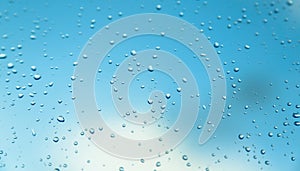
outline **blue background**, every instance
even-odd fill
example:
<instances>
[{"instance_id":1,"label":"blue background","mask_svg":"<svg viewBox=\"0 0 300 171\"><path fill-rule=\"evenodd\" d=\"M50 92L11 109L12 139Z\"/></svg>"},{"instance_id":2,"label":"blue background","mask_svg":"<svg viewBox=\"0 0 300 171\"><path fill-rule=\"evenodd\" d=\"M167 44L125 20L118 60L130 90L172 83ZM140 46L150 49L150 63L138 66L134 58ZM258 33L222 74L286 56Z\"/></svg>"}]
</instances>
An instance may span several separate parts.
<instances>
[{"instance_id":1,"label":"blue background","mask_svg":"<svg viewBox=\"0 0 300 171\"><path fill-rule=\"evenodd\" d=\"M203 170L217 171L238 170L296 171L300 169L299 127L294 124L299 118L294 118L292 114L300 111L300 2L296 0L292 1L281 0L267 1L241 1L237 0L223 1L141 1L114 1L110 0L104 1L40 1L2 0L0 4L0 54L6 54L6 58L0 60L0 170L6 171L15 170L93 170L117 171L122 167L126 170L155 170L160 171ZM216 48L226 73L227 87L227 98L224 116L213 138L204 145L199 145L197 141L201 130L196 126L202 126L207 116L208 108L202 107L202 105L209 106L209 85L207 76L201 64L186 62L199 83L201 95L201 108L198 121L187 138L169 154L152 160L140 161L130 161L116 158L100 150L83 135L75 113L72 98L72 76L74 69L73 65L87 40L100 29L111 22L123 17L140 13L161 13L176 16L191 23L204 32L213 45L217 41L221 46ZM127 42L124 46L128 54L132 48L139 50L159 45L163 49L184 48L174 42L149 38L144 42L141 37ZM136 97L134 89L140 84L133 84L131 95L133 104L143 109L148 107ZM96 96L101 104L101 83L96 91ZM33 78L36 73L43 77L39 81ZM105 116L107 122L113 121L115 117ZM58 116L63 116L65 121L60 123L57 119ZM147 99L148 93L141 94L140 99ZM169 121L173 122L176 116L168 115ZM182 54L187 55L192 52L183 49ZM7 68L8 63L14 63L14 68ZM189 160L183 160L182 155L187 155ZM31 66L37 66L37 71L31 70ZM107 76L105 82L109 82L112 76ZM166 83L159 88L167 90ZM120 52L123 48L115 50L112 54ZM156 8L158 4L162 5L160 11ZM95 18L94 28L90 26ZM234 72L234 68L239 68L239 72ZM117 129L121 125L111 125ZM18 94L25 94L19 99ZM241 133L245 138L239 139ZM171 109L177 111L178 106ZM30 39L33 34L36 39ZM57 136L59 142L54 142ZM250 48L244 48L248 44ZM176 55L181 56L179 51Z\"/></svg>"}]
</instances>

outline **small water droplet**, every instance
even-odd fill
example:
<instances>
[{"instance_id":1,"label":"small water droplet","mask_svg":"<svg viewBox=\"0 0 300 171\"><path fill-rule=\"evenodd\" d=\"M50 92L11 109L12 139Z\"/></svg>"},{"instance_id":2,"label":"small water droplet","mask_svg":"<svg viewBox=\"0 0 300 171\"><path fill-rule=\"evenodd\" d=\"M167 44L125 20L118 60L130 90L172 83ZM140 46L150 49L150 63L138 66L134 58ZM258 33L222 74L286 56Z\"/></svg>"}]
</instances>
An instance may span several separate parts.
<instances>
[{"instance_id":1,"label":"small water droplet","mask_svg":"<svg viewBox=\"0 0 300 171\"><path fill-rule=\"evenodd\" d=\"M154 69L150 64L148 67L148 71L151 72L155 71L154 70Z\"/></svg>"},{"instance_id":2,"label":"small water droplet","mask_svg":"<svg viewBox=\"0 0 300 171\"><path fill-rule=\"evenodd\" d=\"M187 155L183 155L182 158L184 160L188 160L188 156Z\"/></svg>"},{"instance_id":3,"label":"small water droplet","mask_svg":"<svg viewBox=\"0 0 300 171\"><path fill-rule=\"evenodd\" d=\"M18 94L18 98L23 98L24 96L24 94Z\"/></svg>"},{"instance_id":4,"label":"small water droplet","mask_svg":"<svg viewBox=\"0 0 300 171\"><path fill-rule=\"evenodd\" d=\"M168 93L164 96L168 99L172 98L170 97L172 96Z\"/></svg>"},{"instance_id":5,"label":"small water droplet","mask_svg":"<svg viewBox=\"0 0 300 171\"><path fill-rule=\"evenodd\" d=\"M36 38L36 36L34 35L30 35L30 39L33 40L37 39Z\"/></svg>"},{"instance_id":6,"label":"small water droplet","mask_svg":"<svg viewBox=\"0 0 300 171\"><path fill-rule=\"evenodd\" d=\"M134 50L133 50L129 53L133 56L134 56L138 53Z\"/></svg>"},{"instance_id":7,"label":"small water droplet","mask_svg":"<svg viewBox=\"0 0 300 171\"><path fill-rule=\"evenodd\" d=\"M91 24L95 24L96 22L95 18L94 20L93 18L90 22Z\"/></svg>"},{"instance_id":8,"label":"small water droplet","mask_svg":"<svg viewBox=\"0 0 300 171\"><path fill-rule=\"evenodd\" d=\"M31 130L32 136L36 136L36 133L34 129Z\"/></svg>"},{"instance_id":9,"label":"small water droplet","mask_svg":"<svg viewBox=\"0 0 300 171\"><path fill-rule=\"evenodd\" d=\"M159 10L161 10L162 7L159 3L157 6L156 4L156 9Z\"/></svg>"},{"instance_id":10,"label":"small water droplet","mask_svg":"<svg viewBox=\"0 0 300 171\"><path fill-rule=\"evenodd\" d=\"M95 132L96 131L92 128L90 128L89 131L90 134L94 134Z\"/></svg>"},{"instance_id":11,"label":"small water droplet","mask_svg":"<svg viewBox=\"0 0 300 171\"><path fill-rule=\"evenodd\" d=\"M37 67L35 66L31 66L31 70L34 71L38 70L37 69Z\"/></svg>"},{"instance_id":12,"label":"small water droplet","mask_svg":"<svg viewBox=\"0 0 300 171\"><path fill-rule=\"evenodd\" d=\"M60 116L57 117L57 121L60 122L65 122L65 118L64 117L60 115Z\"/></svg>"},{"instance_id":13,"label":"small water droplet","mask_svg":"<svg viewBox=\"0 0 300 171\"><path fill-rule=\"evenodd\" d=\"M266 160L265 163L266 165L270 165L270 161Z\"/></svg>"},{"instance_id":14,"label":"small water droplet","mask_svg":"<svg viewBox=\"0 0 300 171\"><path fill-rule=\"evenodd\" d=\"M7 66L7 68L12 69L14 66L14 64L12 63L8 63Z\"/></svg>"},{"instance_id":15,"label":"small water droplet","mask_svg":"<svg viewBox=\"0 0 300 171\"><path fill-rule=\"evenodd\" d=\"M215 48L219 48L220 46L221 45L217 42L215 42L214 45Z\"/></svg>"},{"instance_id":16,"label":"small water droplet","mask_svg":"<svg viewBox=\"0 0 300 171\"><path fill-rule=\"evenodd\" d=\"M273 133L271 132L269 132L268 135L269 137L273 137Z\"/></svg>"},{"instance_id":17,"label":"small water droplet","mask_svg":"<svg viewBox=\"0 0 300 171\"><path fill-rule=\"evenodd\" d=\"M263 148L260 152L263 156L266 152Z\"/></svg>"},{"instance_id":18,"label":"small water droplet","mask_svg":"<svg viewBox=\"0 0 300 171\"><path fill-rule=\"evenodd\" d=\"M235 69L234 67L234 72L239 72L240 69L236 67Z\"/></svg>"},{"instance_id":19,"label":"small water droplet","mask_svg":"<svg viewBox=\"0 0 300 171\"><path fill-rule=\"evenodd\" d=\"M33 78L36 80L40 80L41 79L41 75L37 74L36 75L35 74Z\"/></svg>"},{"instance_id":20,"label":"small water droplet","mask_svg":"<svg viewBox=\"0 0 300 171\"><path fill-rule=\"evenodd\" d=\"M291 6L292 4L293 6L293 0L287 0L287 5Z\"/></svg>"},{"instance_id":21,"label":"small water droplet","mask_svg":"<svg viewBox=\"0 0 300 171\"><path fill-rule=\"evenodd\" d=\"M179 14L180 17L183 17L184 15L183 11L182 13L181 11Z\"/></svg>"},{"instance_id":22,"label":"small water droplet","mask_svg":"<svg viewBox=\"0 0 300 171\"><path fill-rule=\"evenodd\" d=\"M251 150L251 148L249 147L245 147L246 152L250 152Z\"/></svg>"},{"instance_id":23,"label":"small water droplet","mask_svg":"<svg viewBox=\"0 0 300 171\"><path fill-rule=\"evenodd\" d=\"M0 59L4 59L8 56L6 54L0 53Z\"/></svg>"},{"instance_id":24,"label":"small water droplet","mask_svg":"<svg viewBox=\"0 0 300 171\"><path fill-rule=\"evenodd\" d=\"M245 45L244 48L246 49L250 49L250 45Z\"/></svg>"},{"instance_id":25,"label":"small water droplet","mask_svg":"<svg viewBox=\"0 0 300 171\"><path fill-rule=\"evenodd\" d=\"M133 68L132 67L128 67L128 71L131 72L133 71Z\"/></svg>"},{"instance_id":26,"label":"small water droplet","mask_svg":"<svg viewBox=\"0 0 300 171\"><path fill-rule=\"evenodd\" d=\"M300 113L293 113L293 117L296 118L300 118Z\"/></svg>"},{"instance_id":27,"label":"small water droplet","mask_svg":"<svg viewBox=\"0 0 300 171\"><path fill-rule=\"evenodd\" d=\"M243 134L239 134L238 137L240 140L244 139L244 135Z\"/></svg>"},{"instance_id":28,"label":"small water droplet","mask_svg":"<svg viewBox=\"0 0 300 171\"><path fill-rule=\"evenodd\" d=\"M53 142L57 143L59 140L59 138L58 137L54 137L53 140Z\"/></svg>"}]
</instances>

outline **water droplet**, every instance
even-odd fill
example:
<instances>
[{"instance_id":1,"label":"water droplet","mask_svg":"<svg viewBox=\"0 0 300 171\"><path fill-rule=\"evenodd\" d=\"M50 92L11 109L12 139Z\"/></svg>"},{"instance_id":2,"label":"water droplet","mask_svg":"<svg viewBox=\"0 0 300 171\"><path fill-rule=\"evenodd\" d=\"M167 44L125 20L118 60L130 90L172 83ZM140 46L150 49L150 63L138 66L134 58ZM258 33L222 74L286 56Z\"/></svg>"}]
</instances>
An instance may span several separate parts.
<instances>
[{"instance_id":1,"label":"water droplet","mask_svg":"<svg viewBox=\"0 0 300 171\"><path fill-rule=\"evenodd\" d=\"M215 48L219 48L220 46L221 45L217 42L215 42L214 45Z\"/></svg>"},{"instance_id":2,"label":"water droplet","mask_svg":"<svg viewBox=\"0 0 300 171\"><path fill-rule=\"evenodd\" d=\"M36 38L36 36L34 35L30 35L30 39L33 40L37 39Z\"/></svg>"},{"instance_id":3,"label":"water droplet","mask_svg":"<svg viewBox=\"0 0 300 171\"><path fill-rule=\"evenodd\" d=\"M133 71L133 68L132 67L128 67L128 71L131 72Z\"/></svg>"},{"instance_id":4,"label":"water droplet","mask_svg":"<svg viewBox=\"0 0 300 171\"><path fill-rule=\"evenodd\" d=\"M172 98L170 97L172 96L168 93L164 96L168 99Z\"/></svg>"},{"instance_id":5,"label":"water droplet","mask_svg":"<svg viewBox=\"0 0 300 171\"><path fill-rule=\"evenodd\" d=\"M156 4L156 9L159 10L161 10L162 7L159 3L157 6Z\"/></svg>"},{"instance_id":6,"label":"water droplet","mask_svg":"<svg viewBox=\"0 0 300 171\"><path fill-rule=\"evenodd\" d=\"M293 113L293 117L296 118L300 118L300 113Z\"/></svg>"},{"instance_id":7,"label":"water droplet","mask_svg":"<svg viewBox=\"0 0 300 171\"><path fill-rule=\"evenodd\" d=\"M41 75L37 74L35 74L33 78L36 80L40 80L41 79Z\"/></svg>"},{"instance_id":8,"label":"water droplet","mask_svg":"<svg viewBox=\"0 0 300 171\"><path fill-rule=\"evenodd\" d=\"M234 72L239 72L239 68L235 67L237 68L234 68Z\"/></svg>"},{"instance_id":9,"label":"water droplet","mask_svg":"<svg viewBox=\"0 0 300 171\"><path fill-rule=\"evenodd\" d=\"M115 43L112 39L109 43L112 45Z\"/></svg>"},{"instance_id":10,"label":"water droplet","mask_svg":"<svg viewBox=\"0 0 300 171\"><path fill-rule=\"evenodd\" d=\"M161 162L157 161L159 162L156 162L156 167L160 167L161 166Z\"/></svg>"},{"instance_id":11,"label":"water droplet","mask_svg":"<svg viewBox=\"0 0 300 171\"><path fill-rule=\"evenodd\" d=\"M238 137L240 140L244 139L244 135L243 134L239 134Z\"/></svg>"},{"instance_id":12,"label":"water droplet","mask_svg":"<svg viewBox=\"0 0 300 171\"><path fill-rule=\"evenodd\" d=\"M72 81L76 80L76 77L72 75L71 78Z\"/></svg>"},{"instance_id":13,"label":"water droplet","mask_svg":"<svg viewBox=\"0 0 300 171\"><path fill-rule=\"evenodd\" d=\"M244 48L246 49L250 49L250 45L245 45Z\"/></svg>"},{"instance_id":14,"label":"water droplet","mask_svg":"<svg viewBox=\"0 0 300 171\"><path fill-rule=\"evenodd\" d=\"M95 18L94 20L93 18L90 22L91 24L95 24L96 22Z\"/></svg>"},{"instance_id":15,"label":"water droplet","mask_svg":"<svg viewBox=\"0 0 300 171\"><path fill-rule=\"evenodd\" d=\"M150 64L148 67L148 71L151 72L155 71L154 70L154 69Z\"/></svg>"},{"instance_id":16,"label":"water droplet","mask_svg":"<svg viewBox=\"0 0 300 171\"><path fill-rule=\"evenodd\" d=\"M293 6L293 0L287 0L287 5L291 6L292 4Z\"/></svg>"},{"instance_id":17,"label":"water droplet","mask_svg":"<svg viewBox=\"0 0 300 171\"><path fill-rule=\"evenodd\" d=\"M273 133L271 132L269 132L268 135L269 137L273 137Z\"/></svg>"},{"instance_id":18,"label":"water droplet","mask_svg":"<svg viewBox=\"0 0 300 171\"><path fill-rule=\"evenodd\" d=\"M37 67L35 66L31 66L31 70L34 71L38 70L37 69Z\"/></svg>"},{"instance_id":19,"label":"water droplet","mask_svg":"<svg viewBox=\"0 0 300 171\"><path fill-rule=\"evenodd\" d=\"M183 155L182 158L184 160L188 160L188 159L187 155Z\"/></svg>"},{"instance_id":20,"label":"water droplet","mask_svg":"<svg viewBox=\"0 0 300 171\"><path fill-rule=\"evenodd\" d=\"M300 121L295 121L294 124L296 126L300 126Z\"/></svg>"},{"instance_id":21,"label":"water droplet","mask_svg":"<svg viewBox=\"0 0 300 171\"><path fill-rule=\"evenodd\" d=\"M78 141L74 141L73 145L76 146L78 145Z\"/></svg>"},{"instance_id":22,"label":"water droplet","mask_svg":"<svg viewBox=\"0 0 300 171\"><path fill-rule=\"evenodd\" d=\"M34 129L31 130L32 136L36 136L36 133Z\"/></svg>"},{"instance_id":23,"label":"water droplet","mask_svg":"<svg viewBox=\"0 0 300 171\"><path fill-rule=\"evenodd\" d=\"M90 134L94 134L95 132L96 131L92 128L89 129Z\"/></svg>"},{"instance_id":24,"label":"water droplet","mask_svg":"<svg viewBox=\"0 0 300 171\"><path fill-rule=\"evenodd\" d=\"M138 53L134 50L133 50L129 53L133 56L134 56Z\"/></svg>"},{"instance_id":25,"label":"water droplet","mask_svg":"<svg viewBox=\"0 0 300 171\"><path fill-rule=\"evenodd\" d=\"M65 118L64 117L60 115L60 116L57 117L57 121L60 122L65 122Z\"/></svg>"},{"instance_id":26,"label":"water droplet","mask_svg":"<svg viewBox=\"0 0 300 171\"><path fill-rule=\"evenodd\" d=\"M12 63L8 63L7 65L7 69L8 68L10 69L14 67L14 64Z\"/></svg>"},{"instance_id":27,"label":"water droplet","mask_svg":"<svg viewBox=\"0 0 300 171\"><path fill-rule=\"evenodd\" d=\"M184 15L183 11L182 13L181 11L179 14L180 17L183 17Z\"/></svg>"},{"instance_id":28,"label":"water droplet","mask_svg":"<svg viewBox=\"0 0 300 171\"><path fill-rule=\"evenodd\" d=\"M140 159L140 162L143 163L146 161L144 159Z\"/></svg>"},{"instance_id":29,"label":"water droplet","mask_svg":"<svg viewBox=\"0 0 300 171\"><path fill-rule=\"evenodd\" d=\"M266 165L270 165L270 161L266 160L265 163Z\"/></svg>"},{"instance_id":30,"label":"water droplet","mask_svg":"<svg viewBox=\"0 0 300 171\"><path fill-rule=\"evenodd\" d=\"M8 56L6 54L0 53L0 59L4 59Z\"/></svg>"},{"instance_id":31,"label":"water droplet","mask_svg":"<svg viewBox=\"0 0 300 171\"><path fill-rule=\"evenodd\" d=\"M53 140L53 142L57 143L59 140L59 138L58 137L54 137Z\"/></svg>"}]
</instances>

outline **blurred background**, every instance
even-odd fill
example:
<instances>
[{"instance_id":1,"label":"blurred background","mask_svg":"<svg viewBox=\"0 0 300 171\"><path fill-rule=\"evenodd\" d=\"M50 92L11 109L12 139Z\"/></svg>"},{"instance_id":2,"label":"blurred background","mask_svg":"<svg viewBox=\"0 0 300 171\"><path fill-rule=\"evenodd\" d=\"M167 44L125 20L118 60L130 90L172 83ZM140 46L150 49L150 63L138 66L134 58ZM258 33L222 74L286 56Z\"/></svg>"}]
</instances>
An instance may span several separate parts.
<instances>
[{"instance_id":1,"label":"blurred background","mask_svg":"<svg viewBox=\"0 0 300 171\"><path fill-rule=\"evenodd\" d=\"M214 0L210 1L195 0L187 1L176 1L158 0L154 1L138 0L123 1L119 0L82 0L78 1L64 0L41 1L1 0L0 7L0 171L20 170L33 171L37 170L132 171L180 171L185 170L198 171L254 171L258 170L273 171L298 171L300 167L300 12L300 1L282 0L243 1L239 0L221 1ZM227 92L225 111L221 122L213 137L205 144L199 145L198 140L209 111L210 95L210 87L207 74L201 62L189 60L184 56L193 56L192 52L178 42L153 36L143 36L128 40L113 49L98 68L107 72L98 72L95 82L97 103L105 110L114 110L113 103L108 99L110 90L109 83L117 67L133 49L140 50L159 47L164 50L172 52L184 61L197 80L200 93L200 107L198 119L193 129L186 139L171 152L158 158L138 161L126 160L114 157L99 149L85 136L76 115L72 98L72 81L77 59L82 49L91 36L110 23L127 16L143 13L160 13L175 16L194 25L208 38L218 54L226 74ZM161 73L142 73L137 81L132 82L130 89L130 99L134 107L142 111L148 110L147 100L151 91L156 89L167 90L177 88L171 77ZM112 128L131 138L140 138L139 134L135 127L124 121L117 115L108 112L102 116ZM180 108L177 102L180 96L172 96L165 118L153 126L162 133L175 122ZM154 132L147 134L141 134L151 138ZM157 77L155 81L148 78Z\"/></svg>"}]
</instances>

